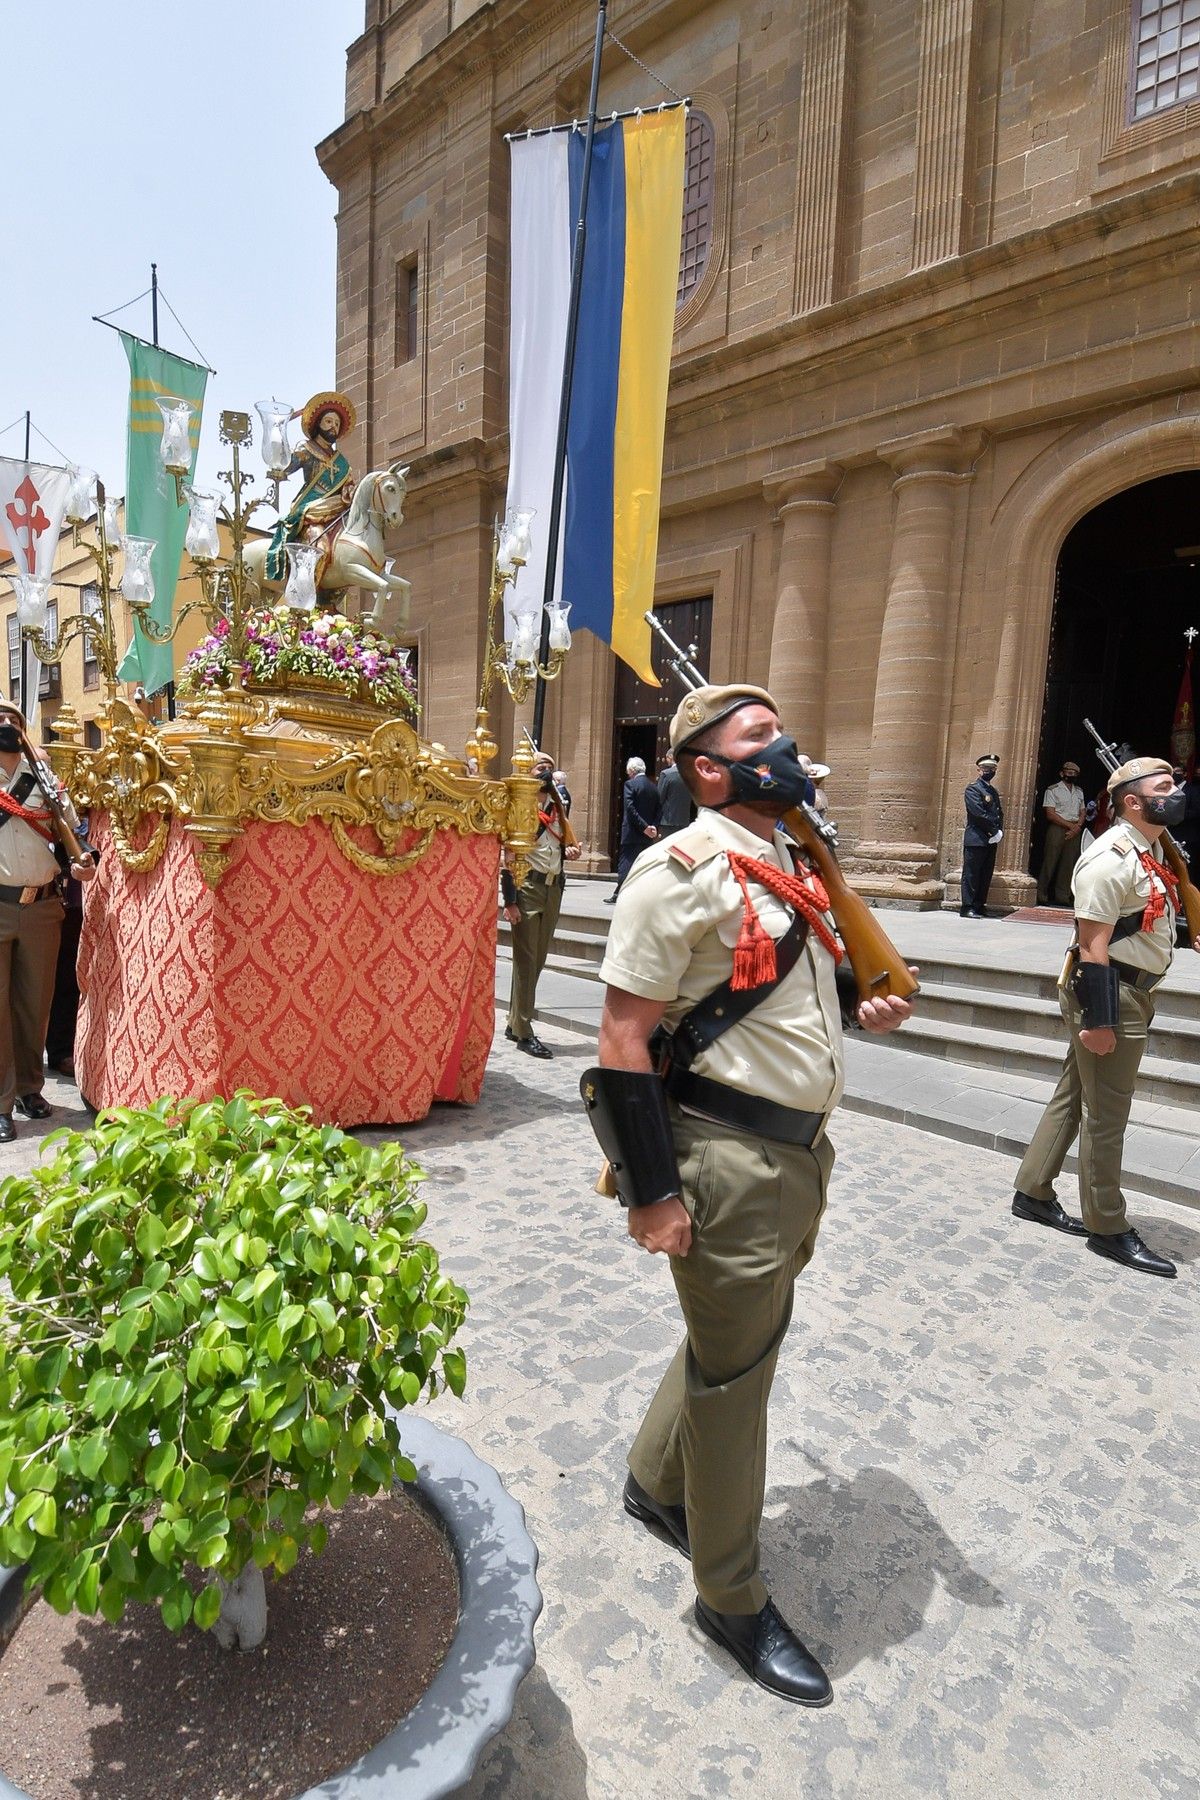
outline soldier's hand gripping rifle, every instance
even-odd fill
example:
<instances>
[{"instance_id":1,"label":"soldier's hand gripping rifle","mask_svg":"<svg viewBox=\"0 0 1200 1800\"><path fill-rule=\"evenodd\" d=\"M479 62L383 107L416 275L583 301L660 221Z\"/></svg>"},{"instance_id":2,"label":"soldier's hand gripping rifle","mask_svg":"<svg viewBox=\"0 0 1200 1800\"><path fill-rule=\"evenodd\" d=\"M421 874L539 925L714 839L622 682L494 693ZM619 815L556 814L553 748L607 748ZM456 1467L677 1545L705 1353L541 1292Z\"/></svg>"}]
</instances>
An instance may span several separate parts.
<instances>
[{"instance_id":1,"label":"soldier's hand gripping rifle","mask_svg":"<svg viewBox=\"0 0 1200 1800\"><path fill-rule=\"evenodd\" d=\"M782 823L811 856L829 895L830 906L856 981L860 1000L894 997L906 1000L919 991L919 983L879 923L877 915L847 883L835 856L832 833L812 807L804 803L785 812ZM693 660L696 645L683 652L651 611L643 616L669 652L667 664L689 690L708 684Z\"/></svg>"},{"instance_id":2,"label":"soldier's hand gripping rifle","mask_svg":"<svg viewBox=\"0 0 1200 1800\"><path fill-rule=\"evenodd\" d=\"M85 866L97 860L94 849L80 840L69 820L60 798L56 778L47 770L27 732L22 713L14 706L0 700L0 724L9 724L16 732L21 749L49 813L56 837L69 863L75 866Z\"/></svg>"},{"instance_id":3,"label":"soldier's hand gripping rifle","mask_svg":"<svg viewBox=\"0 0 1200 1800\"><path fill-rule=\"evenodd\" d=\"M1189 942L1194 946L1200 935L1200 894L1191 878L1185 853L1169 832L1163 830L1159 839L1164 861L1178 880L1181 900L1186 920ZM1090 719L1084 718L1082 723L1097 745L1097 757L1111 776L1129 758L1129 747L1106 742Z\"/></svg>"}]
</instances>

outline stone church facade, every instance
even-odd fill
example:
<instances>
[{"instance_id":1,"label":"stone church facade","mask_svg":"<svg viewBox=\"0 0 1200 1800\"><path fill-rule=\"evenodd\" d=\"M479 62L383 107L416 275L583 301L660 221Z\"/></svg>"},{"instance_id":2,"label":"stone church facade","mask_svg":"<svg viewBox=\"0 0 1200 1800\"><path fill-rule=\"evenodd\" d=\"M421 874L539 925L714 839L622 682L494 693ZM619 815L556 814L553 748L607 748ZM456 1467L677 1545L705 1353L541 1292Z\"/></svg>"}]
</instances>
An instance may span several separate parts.
<instances>
[{"instance_id":1,"label":"stone church facade","mask_svg":"<svg viewBox=\"0 0 1200 1800\"><path fill-rule=\"evenodd\" d=\"M1059 552L1070 528L1113 495L1158 476L1200 468L1200 78L1200 0L612 0L608 22L630 51L693 105L691 216L669 398L656 607L702 606L711 677L769 684L802 748L833 766L829 794L854 883L882 901L934 906L954 901L961 859L962 791L980 751L996 750L1009 822L992 897L1017 904L1033 895L1028 869ZM337 378L360 409L355 466L407 461L410 497L396 564L414 582L413 625L429 736L461 746L473 721L495 518L505 498L507 439L508 152L503 135L584 112L596 10L590 0L367 0L364 32L349 49L346 120L317 150L339 197ZM549 700L546 740L571 777L576 825L596 868L608 865L622 686L611 652L582 633ZM617 45L608 47L601 109L657 103L665 94ZM519 722L508 702L492 714L503 744Z\"/></svg>"}]
</instances>

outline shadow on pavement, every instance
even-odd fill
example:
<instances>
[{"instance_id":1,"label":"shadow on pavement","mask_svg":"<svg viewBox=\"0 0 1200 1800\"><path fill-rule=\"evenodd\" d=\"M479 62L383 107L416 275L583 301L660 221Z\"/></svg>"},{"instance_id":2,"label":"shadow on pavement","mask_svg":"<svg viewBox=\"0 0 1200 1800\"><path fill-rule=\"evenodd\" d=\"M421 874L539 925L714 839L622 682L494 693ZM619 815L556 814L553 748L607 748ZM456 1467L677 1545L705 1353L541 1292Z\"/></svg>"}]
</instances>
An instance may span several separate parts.
<instances>
[{"instance_id":1,"label":"shadow on pavement","mask_svg":"<svg viewBox=\"0 0 1200 1800\"><path fill-rule=\"evenodd\" d=\"M892 1471L867 1467L845 1481L826 1470L820 1480L803 1487L771 1490L767 1500L768 1513L784 1506L781 1518L764 1517L762 1529L763 1562L779 1609L834 1676L844 1676L860 1662L878 1659L920 1630L927 1609L939 1586L967 1605L997 1609L1005 1604L1001 1591L971 1567L920 1495Z\"/></svg>"},{"instance_id":2,"label":"shadow on pavement","mask_svg":"<svg viewBox=\"0 0 1200 1800\"><path fill-rule=\"evenodd\" d=\"M511 1721L487 1748L473 1778L457 1792L457 1800L521 1800L588 1800L586 1757L575 1736L571 1712L554 1690L542 1669L535 1665L520 1687Z\"/></svg>"},{"instance_id":3,"label":"shadow on pavement","mask_svg":"<svg viewBox=\"0 0 1200 1800\"><path fill-rule=\"evenodd\" d=\"M1191 1263L1200 1261L1200 1232L1178 1222L1175 1218L1157 1217L1140 1222L1135 1216L1129 1221L1155 1251L1177 1263Z\"/></svg>"}]
</instances>

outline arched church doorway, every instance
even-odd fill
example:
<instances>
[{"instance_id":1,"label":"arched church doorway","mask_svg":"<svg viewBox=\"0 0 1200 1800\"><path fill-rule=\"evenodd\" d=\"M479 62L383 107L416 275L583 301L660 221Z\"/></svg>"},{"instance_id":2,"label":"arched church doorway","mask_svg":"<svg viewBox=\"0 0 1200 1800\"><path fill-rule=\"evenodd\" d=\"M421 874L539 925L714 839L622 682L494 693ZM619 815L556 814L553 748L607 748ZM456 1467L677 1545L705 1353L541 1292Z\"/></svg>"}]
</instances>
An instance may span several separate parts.
<instances>
[{"instance_id":1,"label":"arched church doorway","mask_svg":"<svg viewBox=\"0 0 1200 1800\"><path fill-rule=\"evenodd\" d=\"M1091 799L1102 790L1105 778L1082 720L1088 716L1108 738L1127 742L1139 752L1172 758L1172 728L1186 663L1188 628L1200 629L1200 469L1162 476L1123 491L1086 513L1066 536L1058 558L1029 867L1035 876L1041 865L1045 826L1042 799L1066 759L1078 761L1086 794Z\"/></svg>"}]
</instances>

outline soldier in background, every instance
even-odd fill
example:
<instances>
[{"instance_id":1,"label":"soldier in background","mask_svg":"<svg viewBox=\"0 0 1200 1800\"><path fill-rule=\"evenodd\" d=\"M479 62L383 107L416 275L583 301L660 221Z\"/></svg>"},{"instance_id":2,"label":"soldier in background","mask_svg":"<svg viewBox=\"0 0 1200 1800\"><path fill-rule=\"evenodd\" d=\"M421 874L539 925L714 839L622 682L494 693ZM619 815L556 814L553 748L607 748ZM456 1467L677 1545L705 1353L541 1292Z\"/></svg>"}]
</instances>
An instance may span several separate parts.
<instances>
[{"instance_id":1,"label":"soldier in background","mask_svg":"<svg viewBox=\"0 0 1200 1800\"><path fill-rule=\"evenodd\" d=\"M509 1013L505 1036L522 1052L540 1059L551 1059L554 1053L533 1032L537 987L558 922L565 885L565 860L575 860L582 854L556 783L553 757L540 751L534 759L533 773L540 785L538 834L519 888L507 866L501 874L504 915L511 928L512 966Z\"/></svg>"},{"instance_id":2,"label":"soldier in background","mask_svg":"<svg viewBox=\"0 0 1200 1800\"><path fill-rule=\"evenodd\" d=\"M1150 1250L1129 1223L1120 1184L1124 1135L1154 1007L1152 995L1171 965L1180 900L1177 879L1157 857L1158 839L1182 819L1185 802L1168 762L1152 758L1133 758L1115 770L1107 785L1116 822L1080 856L1073 878L1076 932L1060 992L1060 1005L1071 1036L1062 1075L1018 1171L1012 1209L1014 1216L1087 1238L1090 1250L1140 1272L1174 1278L1176 1265ZM1080 1143L1078 1160L1083 1222L1065 1213L1052 1186L1077 1135Z\"/></svg>"},{"instance_id":3,"label":"soldier in background","mask_svg":"<svg viewBox=\"0 0 1200 1800\"><path fill-rule=\"evenodd\" d=\"M1048 787L1043 796L1043 806L1047 827L1042 863L1038 884L1037 904L1067 906L1071 903L1071 879L1082 847L1081 838L1085 823L1086 801L1079 779L1079 764L1068 758L1062 765L1059 781Z\"/></svg>"}]
</instances>

